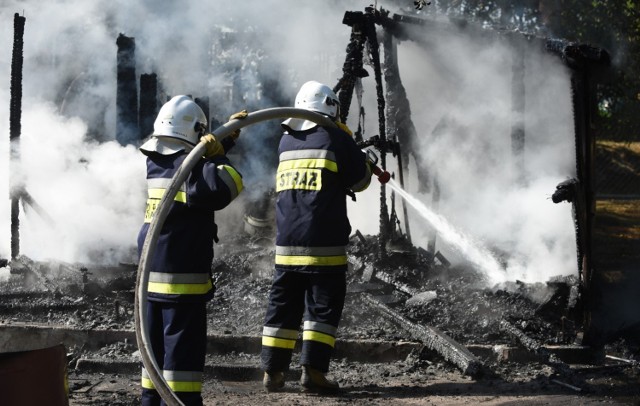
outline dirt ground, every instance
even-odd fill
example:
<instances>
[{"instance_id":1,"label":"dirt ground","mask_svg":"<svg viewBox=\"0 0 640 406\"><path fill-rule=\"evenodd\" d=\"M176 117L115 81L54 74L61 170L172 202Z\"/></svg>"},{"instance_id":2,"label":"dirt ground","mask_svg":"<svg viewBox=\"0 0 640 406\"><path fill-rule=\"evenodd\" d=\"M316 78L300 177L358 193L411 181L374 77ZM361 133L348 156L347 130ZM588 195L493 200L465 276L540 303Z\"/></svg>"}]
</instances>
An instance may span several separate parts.
<instances>
[{"instance_id":1,"label":"dirt ground","mask_svg":"<svg viewBox=\"0 0 640 406\"><path fill-rule=\"evenodd\" d=\"M259 380L243 381L228 381L208 378L204 385L203 396L205 405L253 405L257 404L326 405L352 404L357 405L477 405L547 405L640 404L639 381L639 372L630 368L611 368L606 372L576 367L573 385L580 385L573 389L560 380L555 381L547 367L540 365L529 365L523 370L522 365L502 365L504 375L473 379L441 365L408 365L404 362L381 364L357 364L338 362L332 365L332 376L341 376L342 393L330 395L307 394L302 392L295 375L289 380L283 392L265 393ZM139 386L137 376L70 374L71 393L70 405L139 405Z\"/></svg>"}]
</instances>

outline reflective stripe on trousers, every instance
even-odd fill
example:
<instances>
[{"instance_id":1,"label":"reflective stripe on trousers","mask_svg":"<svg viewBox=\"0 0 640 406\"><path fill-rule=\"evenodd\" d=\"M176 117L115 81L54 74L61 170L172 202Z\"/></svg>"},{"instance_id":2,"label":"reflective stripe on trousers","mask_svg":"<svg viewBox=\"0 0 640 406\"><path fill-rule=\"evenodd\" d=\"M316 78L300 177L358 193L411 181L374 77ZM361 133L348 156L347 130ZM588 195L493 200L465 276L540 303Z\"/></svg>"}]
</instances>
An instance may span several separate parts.
<instances>
[{"instance_id":1,"label":"reflective stripe on trousers","mask_svg":"<svg viewBox=\"0 0 640 406\"><path fill-rule=\"evenodd\" d=\"M296 330L287 329L274 327L264 326L262 336L262 345L272 347L292 350L295 346L296 341L298 337L298 331Z\"/></svg>"},{"instance_id":2,"label":"reflective stripe on trousers","mask_svg":"<svg viewBox=\"0 0 640 406\"><path fill-rule=\"evenodd\" d=\"M202 383L203 373L198 371L179 371L163 370L162 373L164 378L167 382L168 386L175 392L201 392L202 388ZM144 367L142 369L142 377L141 384L144 389L156 389L148 374L148 373Z\"/></svg>"},{"instance_id":3,"label":"reflective stripe on trousers","mask_svg":"<svg viewBox=\"0 0 640 406\"><path fill-rule=\"evenodd\" d=\"M284 246L276 246L276 251L275 264L289 266L338 266L347 264L346 246L318 247Z\"/></svg>"},{"instance_id":4,"label":"reflective stripe on trousers","mask_svg":"<svg viewBox=\"0 0 640 406\"><path fill-rule=\"evenodd\" d=\"M209 273L170 273L150 272L149 276L148 289L150 293L195 295L200 294L206 294L212 289L213 285Z\"/></svg>"},{"instance_id":5,"label":"reflective stripe on trousers","mask_svg":"<svg viewBox=\"0 0 640 406\"><path fill-rule=\"evenodd\" d=\"M314 341L328 345L332 348L335 346L337 327L324 323L317 322L313 321L304 321L303 341Z\"/></svg>"}]
</instances>

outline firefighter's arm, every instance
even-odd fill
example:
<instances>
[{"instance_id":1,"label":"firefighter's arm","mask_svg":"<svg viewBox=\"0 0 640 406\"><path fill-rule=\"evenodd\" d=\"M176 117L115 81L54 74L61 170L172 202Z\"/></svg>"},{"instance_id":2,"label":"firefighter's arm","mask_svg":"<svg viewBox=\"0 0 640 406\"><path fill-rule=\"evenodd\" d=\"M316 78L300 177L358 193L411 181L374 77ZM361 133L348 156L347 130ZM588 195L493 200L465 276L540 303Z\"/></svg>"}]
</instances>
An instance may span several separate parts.
<instances>
[{"instance_id":1,"label":"firefighter's arm","mask_svg":"<svg viewBox=\"0 0 640 406\"><path fill-rule=\"evenodd\" d=\"M198 166L191 174L187 182L188 204L194 206L209 210L221 210L232 202L242 191L244 186L241 174L231 163L227 157L223 155L219 155L207 160L203 160L201 166Z\"/></svg>"},{"instance_id":2,"label":"firefighter's arm","mask_svg":"<svg viewBox=\"0 0 640 406\"><path fill-rule=\"evenodd\" d=\"M363 176L354 184L351 186L351 190L355 192L361 192L368 188L370 184L372 173L372 169L369 162L365 162L364 167L365 168Z\"/></svg>"},{"instance_id":3,"label":"firefighter's arm","mask_svg":"<svg viewBox=\"0 0 640 406\"><path fill-rule=\"evenodd\" d=\"M347 187L354 192L360 192L365 190L369 186L372 174L372 169L365 153L359 149L353 138L346 138L342 144L344 151L344 161L339 166L345 173L343 174Z\"/></svg>"}]
</instances>

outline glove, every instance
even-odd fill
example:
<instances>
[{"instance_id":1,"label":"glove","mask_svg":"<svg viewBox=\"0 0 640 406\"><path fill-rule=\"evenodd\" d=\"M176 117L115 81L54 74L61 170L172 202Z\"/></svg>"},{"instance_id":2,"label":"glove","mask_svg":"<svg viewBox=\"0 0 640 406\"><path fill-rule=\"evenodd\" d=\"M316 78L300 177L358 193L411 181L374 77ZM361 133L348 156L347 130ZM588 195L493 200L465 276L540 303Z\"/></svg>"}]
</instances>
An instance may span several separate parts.
<instances>
[{"instance_id":1,"label":"glove","mask_svg":"<svg viewBox=\"0 0 640 406\"><path fill-rule=\"evenodd\" d=\"M217 140L214 134L208 134L200 138L200 141L205 143L206 149L204 156L206 158L212 158L216 156L220 156L225 154L225 150L221 143Z\"/></svg>"},{"instance_id":2,"label":"glove","mask_svg":"<svg viewBox=\"0 0 640 406\"><path fill-rule=\"evenodd\" d=\"M243 110L233 114L229 117L229 121L236 119L243 119L247 117L249 113L248 113L247 109Z\"/></svg>"},{"instance_id":3,"label":"glove","mask_svg":"<svg viewBox=\"0 0 640 406\"><path fill-rule=\"evenodd\" d=\"M229 121L237 119L240 120L246 118L248 115L247 109L243 110L233 114L229 117ZM234 141L236 141L240 134L241 130L239 129L233 133L229 135Z\"/></svg>"},{"instance_id":4,"label":"glove","mask_svg":"<svg viewBox=\"0 0 640 406\"><path fill-rule=\"evenodd\" d=\"M343 123L339 121L336 121L337 126L342 130L349 134L352 138L353 137L353 133L346 124Z\"/></svg>"}]
</instances>

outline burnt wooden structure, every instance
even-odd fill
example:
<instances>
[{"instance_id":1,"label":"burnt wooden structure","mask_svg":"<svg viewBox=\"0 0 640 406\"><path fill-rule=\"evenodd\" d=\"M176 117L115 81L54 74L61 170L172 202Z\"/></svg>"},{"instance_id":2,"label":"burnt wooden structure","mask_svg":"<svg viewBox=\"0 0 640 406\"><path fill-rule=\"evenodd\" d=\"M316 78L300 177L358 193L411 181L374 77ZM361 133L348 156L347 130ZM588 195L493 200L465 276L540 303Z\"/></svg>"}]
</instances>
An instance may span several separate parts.
<instances>
[{"instance_id":1,"label":"burnt wooden structure","mask_svg":"<svg viewBox=\"0 0 640 406\"><path fill-rule=\"evenodd\" d=\"M126 145L139 139L140 133L138 127L138 96L136 79L135 58L135 39L120 33L116 41L117 47L117 82L116 105L116 139L121 145Z\"/></svg>"},{"instance_id":2,"label":"burnt wooden structure","mask_svg":"<svg viewBox=\"0 0 640 406\"><path fill-rule=\"evenodd\" d=\"M508 41L514 50L511 69L512 96L511 100L512 114L511 137L514 172L514 183L525 184L524 168L526 88L525 83L526 46L537 46L561 59L570 70L576 156L576 179L559 185L553 198L553 202L568 201L573 204L577 249L577 266L581 283L581 302L586 344L595 344L601 341L591 326L591 309L596 305L592 292L592 238L595 209L594 182L594 160L595 140L593 119L597 111L596 89L603 72L610 64L610 56L606 50L591 45L550 38L541 38L519 32L479 29L464 21L451 20L446 22L390 13L384 10L367 7L364 12L346 12L343 20L352 30L343 67L343 75L334 88L341 102L340 120L346 121L354 92L362 79L369 75L363 67L365 58L372 65L375 77L378 106L379 134L364 141L359 126L355 136L361 146L374 146L381 152L381 167L386 170L386 154L391 153L398 157L399 177L402 184L408 156L400 150L415 150L417 135L411 119L411 110L399 74L396 57L396 41L412 40L427 49L434 44L435 38L427 32L416 33L415 27L430 28L431 32L454 33L460 27L486 38ZM385 188L382 184L380 200L380 214L379 257L384 258L387 243L391 237L392 220L396 217L387 206ZM379 24L384 30L382 43L384 47L384 79L382 75L378 38L375 29ZM428 169L418 166L418 176L427 179ZM435 235L431 235L428 249L435 251ZM405 210L405 232L409 237L409 228ZM386 102L383 90L383 78L386 85ZM434 193L434 202L437 206L438 193ZM438 188L437 178L434 178L434 187Z\"/></svg>"}]
</instances>

